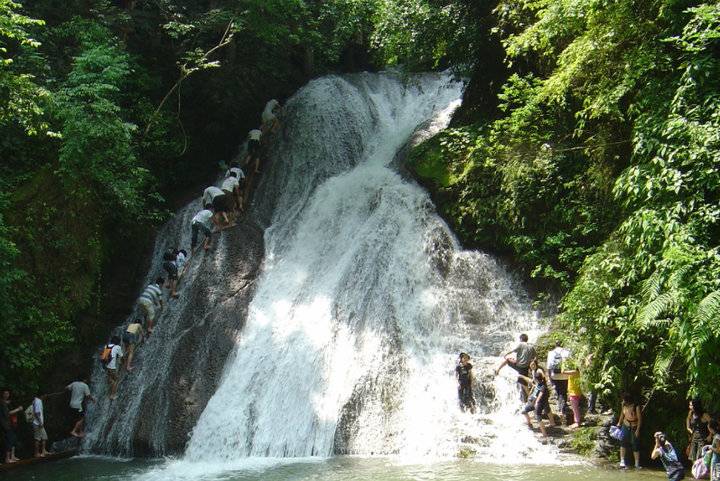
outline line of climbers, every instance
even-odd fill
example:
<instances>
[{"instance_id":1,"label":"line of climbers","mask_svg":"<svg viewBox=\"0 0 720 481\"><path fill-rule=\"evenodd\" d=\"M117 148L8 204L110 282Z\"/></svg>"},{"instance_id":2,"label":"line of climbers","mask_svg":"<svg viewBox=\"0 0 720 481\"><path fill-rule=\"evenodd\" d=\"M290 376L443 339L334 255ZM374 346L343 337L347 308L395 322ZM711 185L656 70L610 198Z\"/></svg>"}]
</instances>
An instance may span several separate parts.
<instances>
[{"instance_id":1,"label":"line of climbers","mask_svg":"<svg viewBox=\"0 0 720 481\"><path fill-rule=\"evenodd\" d=\"M260 172L262 144L281 127L279 118L281 107L276 99L268 101L261 115L261 127L248 132L246 154L241 163L251 174L246 177L240 162L236 160L227 171L219 187L213 185L204 189L201 200L203 208L191 219L191 244L190 253L183 249L174 248L167 251L163 256L162 266L166 273L167 279L159 277L145 288L137 300L137 305L142 316L127 325L121 333L113 334L108 342L101 351L100 358L107 374L110 400L116 399L121 369L129 372L133 370L133 359L136 348L152 333L159 315L164 307L162 286L168 289L168 299L178 298L177 290L179 281L187 270L199 247L198 242L201 233L204 252L210 249L214 233L222 231L235 225L238 215L244 213L255 178Z\"/></svg>"}]
</instances>

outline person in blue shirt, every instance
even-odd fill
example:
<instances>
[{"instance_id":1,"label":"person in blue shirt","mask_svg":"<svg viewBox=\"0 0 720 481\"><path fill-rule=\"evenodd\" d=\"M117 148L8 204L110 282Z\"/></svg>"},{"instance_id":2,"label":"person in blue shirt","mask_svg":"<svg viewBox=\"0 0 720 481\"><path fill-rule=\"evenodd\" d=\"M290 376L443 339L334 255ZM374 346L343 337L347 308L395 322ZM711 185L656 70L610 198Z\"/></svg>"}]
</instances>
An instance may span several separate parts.
<instances>
[{"instance_id":1,"label":"person in blue shirt","mask_svg":"<svg viewBox=\"0 0 720 481\"><path fill-rule=\"evenodd\" d=\"M666 435L661 432L657 432L654 434L655 446L651 454L651 459L661 458L660 459L666 471L667 476L670 481L678 481L684 479L684 468L681 462L679 461L677 453L671 443L666 439Z\"/></svg>"}]
</instances>

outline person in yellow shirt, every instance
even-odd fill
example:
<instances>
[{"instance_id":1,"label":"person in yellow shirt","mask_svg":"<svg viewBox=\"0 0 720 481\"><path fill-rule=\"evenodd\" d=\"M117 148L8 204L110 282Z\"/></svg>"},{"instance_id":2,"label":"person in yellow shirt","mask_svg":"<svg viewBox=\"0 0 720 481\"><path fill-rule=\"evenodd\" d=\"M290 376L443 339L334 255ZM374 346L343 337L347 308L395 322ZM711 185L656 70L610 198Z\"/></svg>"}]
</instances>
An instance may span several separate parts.
<instances>
[{"instance_id":1,"label":"person in yellow shirt","mask_svg":"<svg viewBox=\"0 0 720 481\"><path fill-rule=\"evenodd\" d=\"M580 371L577 367L574 369L563 371L563 374L568 374L568 389L567 387L568 396L573 414L574 423L568 427L573 429L579 427L581 420L580 401L582 397L582 393L580 375Z\"/></svg>"}]
</instances>

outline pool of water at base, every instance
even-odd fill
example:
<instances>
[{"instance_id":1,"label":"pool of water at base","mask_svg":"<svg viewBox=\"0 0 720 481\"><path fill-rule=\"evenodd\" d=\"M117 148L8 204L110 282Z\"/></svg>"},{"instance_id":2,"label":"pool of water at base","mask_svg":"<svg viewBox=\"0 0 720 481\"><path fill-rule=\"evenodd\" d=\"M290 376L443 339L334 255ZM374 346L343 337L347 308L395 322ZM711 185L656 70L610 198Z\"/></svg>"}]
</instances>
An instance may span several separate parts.
<instances>
[{"instance_id":1,"label":"pool of water at base","mask_svg":"<svg viewBox=\"0 0 720 481\"><path fill-rule=\"evenodd\" d=\"M22 468L4 473L0 477L8 481L154 481L196 480L211 481L438 481L589 481L646 481L667 479L663 471L657 469L627 470L576 463L545 465L499 465L469 460L461 460L430 462L412 462L390 458L339 457L323 459L246 459L231 465L220 465L209 463L191 463L180 460L150 460L142 459L120 460L106 457L80 456L74 458Z\"/></svg>"}]
</instances>

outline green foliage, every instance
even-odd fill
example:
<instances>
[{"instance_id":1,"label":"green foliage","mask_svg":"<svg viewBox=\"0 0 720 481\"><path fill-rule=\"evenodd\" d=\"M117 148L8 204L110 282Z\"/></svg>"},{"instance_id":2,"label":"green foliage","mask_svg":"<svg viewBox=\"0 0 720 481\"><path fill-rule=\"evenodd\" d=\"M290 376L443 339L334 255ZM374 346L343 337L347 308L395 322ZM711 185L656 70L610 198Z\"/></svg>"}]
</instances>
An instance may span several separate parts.
<instances>
[{"instance_id":1,"label":"green foliage","mask_svg":"<svg viewBox=\"0 0 720 481\"><path fill-rule=\"evenodd\" d=\"M581 427L571 432L570 445L574 452L583 456L591 456L595 450L598 430L602 428L600 428L593 426L589 427Z\"/></svg>"}]
</instances>

